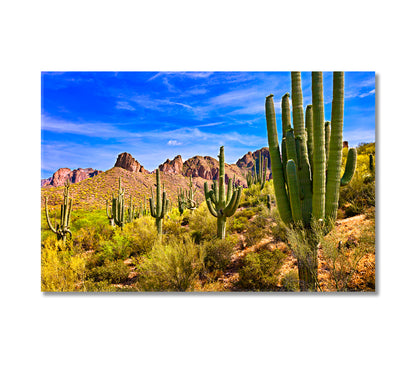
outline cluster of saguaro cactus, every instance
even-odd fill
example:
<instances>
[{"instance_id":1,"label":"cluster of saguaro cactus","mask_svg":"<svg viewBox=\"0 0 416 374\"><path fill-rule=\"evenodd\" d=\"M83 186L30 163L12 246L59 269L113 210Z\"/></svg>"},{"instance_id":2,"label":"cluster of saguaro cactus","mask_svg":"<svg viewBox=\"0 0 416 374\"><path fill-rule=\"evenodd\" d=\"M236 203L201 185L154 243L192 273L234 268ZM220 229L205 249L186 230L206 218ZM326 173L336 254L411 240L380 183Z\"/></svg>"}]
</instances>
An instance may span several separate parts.
<instances>
[{"instance_id":1,"label":"cluster of saguaro cactus","mask_svg":"<svg viewBox=\"0 0 416 374\"><path fill-rule=\"evenodd\" d=\"M69 198L69 186L70 184L68 179L65 184L64 191L64 201L61 206L60 219L60 223L56 223L56 216L55 219L55 223L54 227L51 223L49 216L47 204L47 197L45 197L45 211L47 222L49 227L57 236L57 240L62 240L65 245L67 235L72 236L70 229L70 217L72 206L72 199Z\"/></svg>"},{"instance_id":2,"label":"cluster of saguaro cactus","mask_svg":"<svg viewBox=\"0 0 416 374\"><path fill-rule=\"evenodd\" d=\"M191 213L196 209L197 205L196 198L195 200L195 195L197 188L196 186L194 189L192 181L192 176L190 176L188 187L189 185L189 187L188 191L181 188L178 189L178 206L180 214L182 215L185 209L190 209Z\"/></svg>"},{"instance_id":3,"label":"cluster of saguaro cactus","mask_svg":"<svg viewBox=\"0 0 416 374\"><path fill-rule=\"evenodd\" d=\"M132 201L132 197L130 197L130 203L128 208L127 209L126 223L130 223L134 221L133 220L140 217L140 211L137 211L135 206L134 206Z\"/></svg>"},{"instance_id":4,"label":"cluster of saguaro cactus","mask_svg":"<svg viewBox=\"0 0 416 374\"><path fill-rule=\"evenodd\" d=\"M156 169L156 202L154 202L153 189L152 190L152 197L149 199L150 211L151 216L156 219L156 223L158 234L161 235L162 233L162 223L163 219L166 214L168 207L169 201L167 197L163 187L163 191L161 195L161 191L160 174L159 169Z\"/></svg>"},{"instance_id":5,"label":"cluster of saguaro cactus","mask_svg":"<svg viewBox=\"0 0 416 374\"><path fill-rule=\"evenodd\" d=\"M234 189L234 182L229 178L227 192L225 185L225 174L224 151L224 147L220 146L219 163L219 174L218 185L215 179L209 191L207 182L205 182L204 187L205 197L209 211L213 216L217 218L217 237L221 239L225 239L226 227L226 218L233 215L238 207L241 196L241 187Z\"/></svg>"},{"instance_id":6,"label":"cluster of saguaro cactus","mask_svg":"<svg viewBox=\"0 0 416 374\"><path fill-rule=\"evenodd\" d=\"M111 211L109 208L109 205L107 200L106 209L107 215L111 225L114 226L116 225L122 228L126 222L125 215L125 211L124 196L125 190L121 186L121 177L119 177L119 187L117 192L117 196L112 195Z\"/></svg>"},{"instance_id":7,"label":"cluster of saguaro cactus","mask_svg":"<svg viewBox=\"0 0 416 374\"><path fill-rule=\"evenodd\" d=\"M264 187L266 179L267 170L267 166L268 162L267 158L263 157L262 153L260 152L259 158L255 159L254 166L254 172L252 171L248 171L245 175L248 187L255 184L260 184L261 191ZM257 165L258 162L258 167Z\"/></svg>"},{"instance_id":8,"label":"cluster of saguaro cactus","mask_svg":"<svg viewBox=\"0 0 416 374\"><path fill-rule=\"evenodd\" d=\"M277 131L273 95L268 96L265 103L269 150L270 154L274 187L278 211L282 220L287 226L304 230L309 234L310 250L303 256L298 256L298 265L300 285L301 290L316 290L317 284L317 247L315 231L315 223L321 226L324 232L328 232L332 229L337 214L340 186L348 184L354 174L356 162L356 149L349 150L344 174L341 179L342 149L342 139L344 108L344 72L333 72L333 94L331 122L326 124L324 118L323 72L312 72L312 105L307 106L304 120L302 88L300 72L291 72L293 120L293 129L291 125L290 105L288 92L282 98L282 152L280 153Z\"/></svg>"}]
</instances>

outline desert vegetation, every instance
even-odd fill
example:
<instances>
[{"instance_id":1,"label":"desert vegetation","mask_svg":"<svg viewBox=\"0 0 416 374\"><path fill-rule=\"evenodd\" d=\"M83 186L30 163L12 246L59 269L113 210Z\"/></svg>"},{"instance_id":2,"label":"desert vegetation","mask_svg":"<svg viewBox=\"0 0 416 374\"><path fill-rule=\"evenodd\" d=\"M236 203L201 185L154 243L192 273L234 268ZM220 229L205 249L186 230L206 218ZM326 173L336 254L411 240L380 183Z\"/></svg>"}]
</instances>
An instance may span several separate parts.
<instances>
[{"instance_id":1,"label":"desert vegetation","mask_svg":"<svg viewBox=\"0 0 416 374\"><path fill-rule=\"evenodd\" d=\"M334 73L334 92L331 121L325 121L323 107L322 73L312 73L312 103L304 111L300 73L292 73L292 114L288 94L282 97L282 143L278 143L273 95L266 97L266 114L270 157L273 179L266 180L268 160L259 155L253 171L246 171L247 188L239 187L232 175L225 176L224 161L224 146L219 149L219 174L210 187L205 183L203 190L195 185L191 177L184 179L181 186L172 186L168 176L159 170L148 176L139 189L123 187L129 176L127 171L118 176L115 169L78 184L44 190L44 208L42 212L42 272L41 291L91 292L95 291L112 292L150 291L155 292L268 291L286 292L307 291L375 291L375 143L361 144L355 149L342 148L343 112L343 73ZM93 200L88 206L75 200Z\"/></svg>"}]
</instances>

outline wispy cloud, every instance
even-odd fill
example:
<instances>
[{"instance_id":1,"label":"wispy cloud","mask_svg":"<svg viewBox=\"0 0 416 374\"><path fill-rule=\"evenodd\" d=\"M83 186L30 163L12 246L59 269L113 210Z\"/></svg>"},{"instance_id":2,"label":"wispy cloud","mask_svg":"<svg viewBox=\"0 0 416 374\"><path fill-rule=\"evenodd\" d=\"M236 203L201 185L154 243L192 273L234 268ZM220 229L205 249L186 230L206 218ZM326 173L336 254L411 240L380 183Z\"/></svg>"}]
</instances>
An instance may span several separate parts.
<instances>
[{"instance_id":1,"label":"wispy cloud","mask_svg":"<svg viewBox=\"0 0 416 374\"><path fill-rule=\"evenodd\" d=\"M169 140L167 144L171 146L177 146L182 145L182 143L176 140Z\"/></svg>"},{"instance_id":2,"label":"wispy cloud","mask_svg":"<svg viewBox=\"0 0 416 374\"><path fill-rule=\"evenodd\" d=\"M131 111L135 111L136 109L127 102L123 101L118 101L116 105L116 109L127 110Z\"/></svg>"}]
</instances>

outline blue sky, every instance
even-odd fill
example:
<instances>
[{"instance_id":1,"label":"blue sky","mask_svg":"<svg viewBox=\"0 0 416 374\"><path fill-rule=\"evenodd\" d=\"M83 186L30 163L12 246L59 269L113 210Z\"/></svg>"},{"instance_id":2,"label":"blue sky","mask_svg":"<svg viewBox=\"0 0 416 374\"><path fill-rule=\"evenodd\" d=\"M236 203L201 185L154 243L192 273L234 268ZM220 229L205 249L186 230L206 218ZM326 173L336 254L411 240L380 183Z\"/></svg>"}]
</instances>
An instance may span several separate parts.
<instances>
[{"instance_id":1,"label":"blue sky","mask_svg":"<svg viewBox=\"0 0 416 374\"><path fill-rule=\"evenodd\" d=\"M129 151L147 170L152 170L168 158L172 159L180 153L184 159L197 155L217 157L219 145L225 145L226 163L233 163L246 153L268 145L264 108L265 96L274 93L278 127L280 133L280 99L283 94L290 91L290 72L64 72L42 72L42 179L51 176L58 168L67 167L71 169L91 167L95 169L106 170L113 167L118 154ZM371 72L346 72L345 80L344 140L348 140L351 145L375 140L375 75ZM324 73L324 92L326 119L330 120L332 94L332 73ZM302 81L305 107L311 103L311 89L310 72L302 73Z\"/></svg>"}]
</instances>

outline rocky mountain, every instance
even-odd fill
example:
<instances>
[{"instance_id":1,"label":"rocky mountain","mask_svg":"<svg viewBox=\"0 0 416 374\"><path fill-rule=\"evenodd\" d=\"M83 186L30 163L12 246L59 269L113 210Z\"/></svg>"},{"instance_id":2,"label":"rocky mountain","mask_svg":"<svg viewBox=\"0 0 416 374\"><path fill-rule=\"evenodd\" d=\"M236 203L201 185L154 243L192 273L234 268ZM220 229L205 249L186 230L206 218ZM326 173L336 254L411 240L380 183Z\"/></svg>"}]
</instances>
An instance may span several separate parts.
<instances>
[{"instance_id":1,"label":"rocky mountain","mask_svg":"<svg viewBox=\"0 0 416 374\"><path fill-rule=\"evenodd\" d=\"M45 179L41 179L41 187L51 186L54 187L58 187L63 186L69 178L70 183L77 183L81 181L92 177L97 175L103 172L98 170L90 168L80 168L72 170L68 168L60 168L54 173L52 177Z\"/></svg>"},{"instance_id":2,"label":"rocky mountain","mask_svg":"<svg viewBox=\"0 0 416 374\"><path fill-rule=\"evenodd\" d=\"M135 173L148 173L148 171L144 169L144 167L130 154L125 152L118 155L116 162L114 166L115 167L119 167L132 172Z\"/></svg>"}]
</instances>

